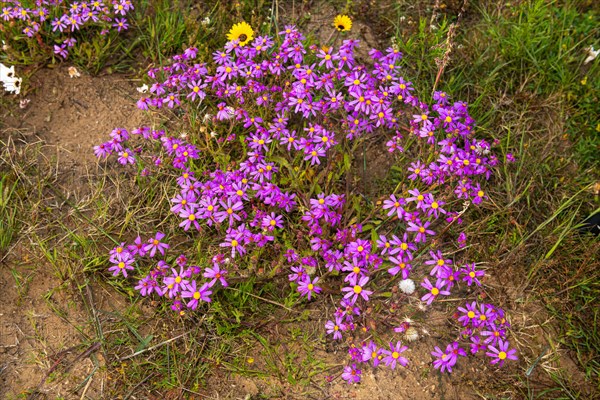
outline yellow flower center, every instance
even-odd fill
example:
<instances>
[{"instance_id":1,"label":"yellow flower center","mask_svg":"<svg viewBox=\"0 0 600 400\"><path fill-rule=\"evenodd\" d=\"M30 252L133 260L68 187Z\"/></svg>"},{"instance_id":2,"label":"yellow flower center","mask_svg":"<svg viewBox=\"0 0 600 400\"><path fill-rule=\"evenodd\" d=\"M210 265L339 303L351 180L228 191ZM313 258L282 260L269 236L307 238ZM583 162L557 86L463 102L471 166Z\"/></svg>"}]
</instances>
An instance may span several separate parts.
<instances>
[{"instance_id":1,"label":"yellow flower center","mask_svg":"<svg viewBox=\"0 0 600 400\"><path fill-rule=\"evenodd\" d=\"M354 293L356 294L360 294L362 291L363 290L361 286L357 285L355 285L353 289Z\"/></svg>"},{"instance_id":2,"label":"yellow flower center","mask_svg":"<svg viewBox=\"0 0 600 400\"><path fill-rule=\"evenodd\" d=\"M435 296L437 296L439 293L439 289L435 287L431 289L431 294Z\"/></svg>"},{"instance_id":3,"label":"yellow flower center","mask_svg":"<svg viewBox=\"0 0 600 400\"><path fill-rule=\"evenodd\" d=\"M193 297L195 300L199 300L201 296L202 295L198 292L194 292Z\"/></svg>"},{"instance_id":4,"label":"yellow flower center","mask_svg":"<svg viewBox=\"0 0 600 400\"><path fill-rule=\"evenodd\" d=\"M501 361L502 360L506 359L507 355L504 351L500 351L502 352L499 352L498 357Z\"/></svg>"},{"instance_id":5,"label":"yellow flower center","mask_svg":"<svg viewBox=\"0 0 600 400\"><path fill-rule=\"evenodd\" d=\"M180 282L181 284L182 278L178 276L177 276L175 279L175 283L179 284Z\"/></svg>"},{"instance_id":6,"label":"yellow flower center","mask_svg":"<svg viewBox=\"0 0 600 400\"><path fill-rule=\"evenodd\" d=\"M238 241L234 239L231 241L231 246L234 247L238 246Z\"/></svg>"}]
</instances>

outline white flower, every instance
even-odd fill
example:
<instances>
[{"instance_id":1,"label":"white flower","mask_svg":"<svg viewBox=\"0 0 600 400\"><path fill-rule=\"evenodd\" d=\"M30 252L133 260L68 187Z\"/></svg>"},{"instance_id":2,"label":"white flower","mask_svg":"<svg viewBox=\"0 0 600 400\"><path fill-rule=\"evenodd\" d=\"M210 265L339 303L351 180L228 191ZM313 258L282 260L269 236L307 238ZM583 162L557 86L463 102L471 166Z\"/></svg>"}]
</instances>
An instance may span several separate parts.
<instances>
[{"instance_id":1,"label":"white flower","mask_svg":"<svg viewBox=\"0 0 600 400\"><path fill-rule=\"evenodd\" d=\"M599 50L595 50L592 45L586 49L588 53L588 57L585 59L584 64L587 64L595 59L600 53L600 48Z\"/></svg>"},{"instance_id":2,"label":"white flower","mask_svg":"<svg viewBox=\"0 0 600 400\"><path fill-rule=\"evenodd\" d=\"M409 295L415 292L415 284L413 280L409 279L405 279L401 281L400 281L398 285L399 289L404 293Z\"/></svg>"},{"instance_id":3,"label":"white flower","mask_svg":"<svg viewBox=\"0 0 600 400\"><path fill-rule=\"evenodd\" d=\"M149 89L148 85L147 84L143 84L143 85L135 89L140 93L147 93Z\"/></svg>"},{"instance_id":4,"label":"white flower","mask_svg":"<svg viewBox=\"0 0 600 400\"><path fill-rule=\"evenodd\" d=\"M211 21L209 17L208 16L206 17L201 21L201 25L205 26L209 25Z\"/></svg>"},{"instance_id":5,"label":"white flower","mask_svg":"<svg viewBox=\"0 0 600 400\"><path fill-rule=\"evenodd\" d=\"M71 78L79 78L81 75L77 69L74 67L72 66L68 68L68 73L70 77Z\"/></svg>"},{"instance_id":6,"label":"white flower","mask_svg":"<svg viewBox=\"0 0 600 400\"><path fill-rule=\"evenodd\" d=\"M13 66L9 68L4 65L0 62L0 82L2 82L4 86L4 90L9 92L13 92L19 95L21 86L22 78L17 78L15 75L15 67Z\"/></svg>"},{"instance_id":7,"label":"white flower","mask_svg":"<svg viewBox=\"0 0 600 400\"><path fill-rule=\"evenodd\" d=\"M29 104L31 100L29 99L22 99L21 101L20 99L19 105L20 109L22 109L26 108L28 104Z\"/></svg>"},{"instance_id":8,"label":"white flower","mask_svg":"<svg viewBox=\"0 0 600 400\"><path fill-rule=\"evenodd\" d=\"M212 117L212 115L208 113L206 114L205 114L203 118L203 122L205 123L211 119Z\"/></svg>"}]
</instances>

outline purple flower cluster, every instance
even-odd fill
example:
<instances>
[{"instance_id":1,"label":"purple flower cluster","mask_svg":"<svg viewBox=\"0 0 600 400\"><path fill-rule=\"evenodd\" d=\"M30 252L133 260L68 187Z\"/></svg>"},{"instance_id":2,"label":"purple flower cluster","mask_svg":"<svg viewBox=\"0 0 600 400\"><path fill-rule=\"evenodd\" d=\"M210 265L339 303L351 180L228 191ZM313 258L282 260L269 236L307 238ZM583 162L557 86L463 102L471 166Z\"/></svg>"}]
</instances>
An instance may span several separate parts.
<instances>
[{"instance_id":1,"label":"purple flower cluster","mask_svg":"<svg viewBox=\"0 0 600 400\"><path fill-rule=\"evenodd\" d=\"M393 369L398 365L405 367L408 365L408 360L400 354L409 348L403 345L399 340L395 345L392 341L387 348L378 347L372 340L367 343L363 343L361 347L351 346L349 352L352 364L345 367L341 376L343 380L350 384L360 382L361 378L361 370L356 366L362 364L370 364L375 368L381 363Z\"/></svg>"},{"instance_id":2,"label":"purple flower cluster","mask_svg":"<svg viewBox=\"0 0 600 400\"><path fill-rule=\"evenodd\" d=\"M70 35L86 26L95 25L103 27L102 34L106 34L111 27L116 28L118 32L128 29L126 15L134 9L133 2L129 0L92 1L36 0L32 7L24 6L21 1L13 0L0 2L2 6L0 17L4 22L16 22L24 26L22 33L31 38L41 33L49 34L61 41L54 45L54 53L65 59L68 57L68 48L73 47L77 40Z\"/></svg>"},{"instance_id":3,"label":"purple flower cluster","mask_svg":"<svg viewBox=\"0 0 600 400\"><path fill-rule=\"evenodd\" d=\"M312 300L325 290L324 274L341 277L339 306L324 328L336 341L364 326L360 316L375 296L373 282L384 274L408 279L413 273L430 275L420 283L426 292L420 299L429 306L440 296L449 296L453 287L462 283L480 286L484 274L474 263L463 265L430 245L444 224L462 223L461 214L453 210L459 203L480 204L486 197L477 179L488 179L497 161L487 141L474 139L474 123L464 102L450 103L445 92L435 92L433 106L422 102L415 96L411 83L400 76L401 53L394 49L370 50L371 65L358 64L353 53L359 41L345 39L338 49L306 46L303 35L293 26L287 26L277 39L261 35L244 47L233 41L214 54L212 64L198 62L195 47L173 57L173 64L148 71L152 82L149 96L138 100L139 109L180 108L191 113L202 102L211 113L201 118L203 125L223 134L207 134L202 149L231 144L242 157L220 169L200 170L194 160L201 158L213 166L216 161L185 140L143 126L131 132L147 141L143 146L134 146L128 131L119 127L112 132L110 140L93 148L98 158L115 154L120 165L143 163L149 146L152 163L160 169L168 159L176 172L177 191L169 205L185 231L215 228L221 235L220 247L231 251L231 257L247 257L247 253L277 240L277 234L286 229L286 238L295 237L285 253L291 285L306 299ZM377 234L371 230L371 240L364 239L367 230L360 224L344 225L351 213L345 205L350 199L310 182L315 191L294 194L290 182L298 178L293 171L330 168L347 143L368 134L393 135L387 143L388 151L412 153L406 173L411 188L400 194L394 193L382 202L381 210L385 216ZM407 366L408 361L399 354L407 349L399 342L382 349L372 342L350 348L351 362L341 375L347 382L360 382L360 363ZM186 269L162 280L159 295L208 300L200 288L208 289L222 278L215 276L199 288ZM454 346L444 352L435 350L445 361L436 367L450 370L464 350ZM419 152L407 147L406 134L426 143ZM116 272L133 269L133 261L125 260ZM466 235L458 236L459 247L466 246ZM220 274L220 261L216 260L212 273ZM506 341L491 344L500 350ZM198 304L191 301L186 305L192 309ZM503 350L496 353L510 355Z\"/></svg>"},{"instance_id":4,"label":"purple flower cluster","mask_svg":"<svg viewBox=\"0 0 600 400\"><path fill-rule=\"evenodd\" d=\"M466 303L465 307L458 307L458 321L463 325L462 337L466 339L471 354L475 355L482 350L488 350L484 353L491 358L491 364L503 365L505 360L517 360L516 349L509 349L509 343L507 339L507 331L510 326L506 319L504 311L489 304L478 304L474 302ZM451 372L457 361L459 356L467 356L466 350L460 347L459 343L455 341L446 346L445 352L436 346L435 351L431 353L435 358L433 365L442 372L446 371Z\"/></svg>"},{"instance_id":5,"label":"purple flower cluster","mask_svg":"<svg viewBox=\"0 0 600 400\"><path fill-rule=\"evenodd\" d=\"M135 270L134 263L148 262L155 258L161 258L158 262L152 261L156 265L146 276L139 280L135 288L143 296L147 296L153 293L172 299L172 309L183 315L186 308L195 310L201 302L211 302L211 295L218 281L224 287L228 286L226 278L228 271L222 268L227 260L221 255L213 256L212 261L212 266L203 269L198 266L188 265L186 256L181 255L175 259L176 267L168 265L165 260L166 251L171 247L163 241L165 234L159 231L154 236L145 241L138 236L132 244L121 243L110 251L109 259L112 266L108 269L115 276L122 275L127 278L128 272ZM199 278L205 278L203 282Z\"/></svg>"}]
</instances>

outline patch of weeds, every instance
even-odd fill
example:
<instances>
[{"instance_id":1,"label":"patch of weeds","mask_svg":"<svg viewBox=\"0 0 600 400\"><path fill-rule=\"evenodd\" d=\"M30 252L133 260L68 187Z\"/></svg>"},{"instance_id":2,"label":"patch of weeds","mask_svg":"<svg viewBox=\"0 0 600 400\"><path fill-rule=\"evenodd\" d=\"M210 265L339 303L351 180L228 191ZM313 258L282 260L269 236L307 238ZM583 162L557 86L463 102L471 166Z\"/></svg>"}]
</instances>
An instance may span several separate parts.
<instances>
[{"instance_id":1,"label":"patch of weeds","mask_svg":"<svg viewBox=\"0 0 600 400\"><path fill-rule=\"evenodd\" d=\"M0 260L3 259L11 244L18 233L19 232L20 224L17 217L21 201L15 193L18 185L18 181L13 179L11 182L11 174L4 174L0 179Z\"/></svg>"}]
</instances>

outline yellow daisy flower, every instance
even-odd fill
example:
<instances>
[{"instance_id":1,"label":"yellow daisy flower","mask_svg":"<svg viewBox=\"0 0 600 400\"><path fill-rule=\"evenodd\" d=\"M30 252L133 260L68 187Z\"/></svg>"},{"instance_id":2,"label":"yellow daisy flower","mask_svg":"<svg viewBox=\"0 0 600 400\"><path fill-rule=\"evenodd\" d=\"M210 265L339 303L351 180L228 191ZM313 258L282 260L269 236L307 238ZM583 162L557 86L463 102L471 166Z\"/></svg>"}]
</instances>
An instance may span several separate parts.
<instances>
[{"instance_id":1,"label":"yellow daisy flower","mask_svg":"<svg viewBox=\"0 0 600 400\"><path fill-rule=\"evenodd\" d=\"M239 45L244 46L254 38L254 32L250 25L245 22L240 22L242 23L234 24L230 30L227 36L228 41L239 40Z\"/></svg>"},{"instance_id":2,"label":"yellow daisy flower","mask_svg":"<svg viewBox=\"0 0 600 400\"><path fill-rule=\"evenodd\" d=\"M348 31L351 29L352 25L352 20L346 15L337 15L334 20L333 22L333 26L339 31Z\"/></svg>"}]
</instances>

